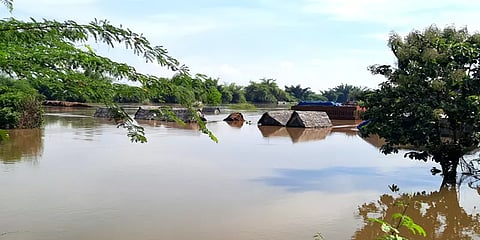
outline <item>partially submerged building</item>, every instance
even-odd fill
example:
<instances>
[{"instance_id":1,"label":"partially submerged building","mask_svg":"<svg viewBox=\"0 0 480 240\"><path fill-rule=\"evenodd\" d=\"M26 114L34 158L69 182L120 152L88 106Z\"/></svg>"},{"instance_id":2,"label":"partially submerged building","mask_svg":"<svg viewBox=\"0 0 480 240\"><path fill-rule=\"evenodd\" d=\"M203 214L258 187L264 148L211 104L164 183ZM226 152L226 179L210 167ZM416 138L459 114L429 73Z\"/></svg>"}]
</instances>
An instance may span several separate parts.
<instances>
[{"instance_id":1,"label":"partially submerged building","mask_svg":"<svg viewBox=\"0 0 480 240\"><path fill-rule=\"evenodd\" d=\"M293 111L292 115L291 116L286 125L288 127L311 128L321 128L332 127L332 124L328 116L325 112L309 111Z\"/></svg>"},{"instance_id":2,"label":"partially submerged building","mask_svg":"<svg viewBox=\"0 0 480 240\"><path fill-rule=\"evenodd\" d=\"M264 126L284 126L289 127L312 128L320 128L331 127L332 124L328 116L325 112L305 111L280 110L282 111L272 111L264 113L257 124Z\"/></svg>"},{"instance_id":3,"label":"partially submerged building","mask_svg":"<svg viewBox=\"0 0 480 240\"><path fill-rule=\"evenodd\" d=\"M286 125L290 118L293 112L292 110L281 110L277 111L273 111L265 112L260 119L258 123L259 125L266 126L286 126Z\"/></svg>"}]
</instances>

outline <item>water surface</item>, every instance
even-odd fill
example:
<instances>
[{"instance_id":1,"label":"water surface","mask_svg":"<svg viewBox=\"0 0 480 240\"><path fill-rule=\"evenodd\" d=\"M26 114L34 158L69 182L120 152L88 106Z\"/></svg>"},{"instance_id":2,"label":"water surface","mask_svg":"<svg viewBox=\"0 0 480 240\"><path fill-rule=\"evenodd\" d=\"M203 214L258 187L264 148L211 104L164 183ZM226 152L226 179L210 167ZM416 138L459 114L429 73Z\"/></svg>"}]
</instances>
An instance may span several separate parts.
<instances>
[{"instance_id":1,"label":"water surface","mask_svg":"<svg viewBox=\"0 0 480 240\"><path fill-rule=\"evenodd\" d=\"M92 110L48 109L44 130L18 130L10 132L11 141L0 145L0 181L2 188L0 195L0 232L2 239L182 239L277 239L312 239L313 234L320 232L327 239L361 239L372 234L378 226L365 225L364 213L370 210L380 214L380 208L369 203L391 204L381 200L389 197L387 184L395 183L405 192L426 192L419 198L436 206L441 202L453 202L456 207L448 213L437 211L439 216L447 215L457 219L467 219L454 230L465 230L465 235L475 239L480 232L478 225L470 221L478 212L479 194L464 183L453 199L451 193L438 192L442 178L430 175L429 170L434 164L403 159L403 154L384 156L376 147L382 142L377 138L363 139L347 128L314 130L308 129L260 128L255 124L262 112L246 112L245 117L253 124L233 125L221 121L227 113L208 117L208 126L220 140L218 145L199 132L196 125L181 126L150 121L141 122L147 131L148 144L132 144L126 136L126 132L105 119L94 119ZM435 239L445 239L441 228L431 228L439 233Z\"/></svg>"}]
</instances>

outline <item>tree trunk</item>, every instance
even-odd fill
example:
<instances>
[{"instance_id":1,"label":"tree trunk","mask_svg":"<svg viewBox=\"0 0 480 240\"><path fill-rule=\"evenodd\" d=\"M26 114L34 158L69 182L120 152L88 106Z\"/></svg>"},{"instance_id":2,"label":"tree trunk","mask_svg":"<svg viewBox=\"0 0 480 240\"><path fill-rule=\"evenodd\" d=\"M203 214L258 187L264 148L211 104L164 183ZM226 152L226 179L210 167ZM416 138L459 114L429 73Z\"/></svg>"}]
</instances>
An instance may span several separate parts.
<instances>
[{"instance_id":1,"label":"tree trunk","mask_svg":"<svg viewBox=\"0 0 480 240\"><path fill-rule=\"evenodd\" d=\"M449 160L443 161L440 163L442 168L443 181L442 182L442 187L446 187L455 186L456 184L457 171L457 167L459 162L459 158L455 160Z\"/></svg>"}]
</instances>

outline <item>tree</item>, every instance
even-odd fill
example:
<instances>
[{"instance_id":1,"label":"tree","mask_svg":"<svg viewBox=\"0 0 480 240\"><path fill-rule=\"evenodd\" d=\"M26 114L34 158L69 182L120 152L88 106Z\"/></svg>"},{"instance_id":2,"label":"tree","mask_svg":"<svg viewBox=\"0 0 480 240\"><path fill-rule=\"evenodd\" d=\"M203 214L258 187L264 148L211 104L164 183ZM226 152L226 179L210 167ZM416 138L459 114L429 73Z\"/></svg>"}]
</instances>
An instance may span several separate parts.
<instances>
[{"instance_id":1,"label":"tree","mask_svg":"<svg viewBox=\"0 0 480 240\"><path fill-rule=\"evenodd\" d=\"M285 91L300 101L306 100L310 100L310 95L315 94L311 91L310 87L304 88L303 89L299 83L297 86L295 86L291 85L290 87L286 86L285 87Z\"/></svg>"},{"instance_id":2,"label":"tree","mask_svg":"<svg viewBox=\"0 0 480 240\"><path fill-rule=\"evenodd\" d=\"M362 94L366 91L367 91L367 88L345 84L340 84L342 85L337 86L326 91L322 91L321 94L326 97L329 101L332 101L341 103L345 103L353 101L357 101Z\"/></svg>"},{"instance_id":3,"label":"tree","mask_svg":"<svg viewBox=\"0 0 480 240\"><path fill-rule=\"evenodd\" d=\"M366 94L364 101L367 109L363 117L372 121L360 130L364 135L376 134L385 139L387 143L380 149L384 154L396 153L400 147L412 146L413 150L404 155L411 158L425 161L431 159L441 165L444 178L444 184L455 184L457 166L461 157L473 149L477 148L480 141L480 67L480 33L469 34L466 28L459 29L447 27L442 30L432 25L423 31L413 31L404 38L395 33L391 34L388 45L397 59L397 65L393 67L388 65L376 65L369 67L373 74L379 74L385 76L386 80L380 84L378 89Z\"/></svg>"},{"instance_id":4,"label":"tree","mask_svg":"<svg viewBox=\"0 0 480 240\"><path fill-rule=\"evenodd\" d=\"M35 128L40 127L43 119L41 107L41 100L42 98L39 93L24 81L18 81L4 76L0 76L0 129L23 128Z\"/></svg>"},{"instance_id":5,"label":"tree","mask_svg":"<svg viewBox=\"0 0 480 240\"><path fill-rule=\"evenodd\" d=\"M142 35L134 32L127 28L114 26L106 20L95 20L87 24L79 24L71 20L62 22L49 20L36 21L34 18L27 22L10 18L0 20L0 72L22 81L41 82L48 86L61 89L72 83L77 86L76 91L90 82L89 74L110 77L116 79L125 79L139 82L143 85L148 85L162 88L158 92L162 93L183 90L171 85L163 79L137 72L135 68L126 64L113 61L108 58L96 54L86 42L90 40L103 43L112 48L123 43L127 49L131 49L134 54L141 56L148 62L152 62L168 68L180 75L189 76L188 69L172 57L168 53L163 47L153 45ZM112 96L112 88L104 89L100 88L97 94L114 113L119 125L125 127L131 140L137 142L145 142L144 129L140 126L135 124L128 114L117 106L108 96ZM1 2L11 11L13 7L13 0L5 0ZM213 139L214 137L204 124L200 124L201 131L208 134ZM188 107L191 102L181 102Z\"/></svg>"},{"instance_id":6,"label":"tree","mask_svg":"<svg viewBox=\"0 0 480 240\"><path fill-rule=\"evenodd\" d=\"M249 85L245 89L245 96L247 101L259 103L275 103L278 101L288 101L292 100L292 96L287 93L279 88L277 84L275 79L268 79L262 78L264 79L260 79L260 83L258 83L251 81Z\"/></svg>"},{"instance_id":7,"label":"tree","mask_svg":"<svg viewBox=\"0 0 480 240\"><path fill-rule=\"evenodd\" d=\"M229 85L225 84L218 86L218 89L222 95L222 103L245 103L246 101L245 95L245 91L243 87L235 84L236 83L230 83Z\"/></svg>"},{"instance_id":8,"label":"tree","mask_svg":"<svg viewBox=\"0 0 480 240\"><path fill-rule=\"evenodd\" d=\"M118 103L141 103L146 100L147 100L146 92L143 88L126 84L113 83L113 89L114 93L113 100Z\"/></svg>"}]
</instances>

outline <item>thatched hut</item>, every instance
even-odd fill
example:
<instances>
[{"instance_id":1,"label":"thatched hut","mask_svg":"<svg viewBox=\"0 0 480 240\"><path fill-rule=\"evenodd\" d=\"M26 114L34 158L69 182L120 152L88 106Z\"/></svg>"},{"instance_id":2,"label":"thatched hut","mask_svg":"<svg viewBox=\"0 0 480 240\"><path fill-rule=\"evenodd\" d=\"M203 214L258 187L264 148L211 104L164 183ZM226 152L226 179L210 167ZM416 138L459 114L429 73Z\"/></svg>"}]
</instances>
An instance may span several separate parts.
<instances>
[{"instance_id":1,"label":"thatched hut","mask_svg":"<svg viewBox=\"0 0 480 240\"><path fill-rule=\"evenodd\" d=\"M332 124L328 116L325 112L307 111L294 111L286 124L287 127L291 127L312 128L317 128L332 127Z\"/></svg>"},{"instance_id":2,"label":"thatched hut","mask_svg":"<svg viewBox=\"0 0 480 240\"><path fill-rule=\"evenodd\" d=\"M94 112L94 117L97 118L114 118L115 114L114 113L110 108L104 107L99 107L98 109L97 107L95 114Z\"/></svg>"},{"instance_id":3,"label":"thatched hut","mask_svg":"<svg viewBox=\"0 0 480 240\"><path fill-rule=\"evenodd\" d=\"M266 126L286 126L286 125L289 120L291 116L293 111L291 110L280 110L278 111L273 111L265 112L260 119L258 123L259 125Z\"/></svg>"},{"instance_id":4,"label":"thatched hut","mask_svg":"<svg viewBox=\"0 0 480 240\"><path fill-rule=\"evenodd\" d=\"M242 113L238 112L235 112L230 114L224 119L222 120L225 121L230 122L237 121L244 122L245 120Z\"/></svg>"}]
</instances>

